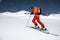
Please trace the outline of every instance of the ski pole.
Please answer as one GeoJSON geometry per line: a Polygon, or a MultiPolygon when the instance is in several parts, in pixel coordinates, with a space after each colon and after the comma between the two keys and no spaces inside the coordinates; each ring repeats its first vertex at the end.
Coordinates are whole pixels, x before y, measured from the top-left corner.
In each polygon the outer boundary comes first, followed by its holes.
{"type": "Polygon", "coordinates": [[[27,19],[26,28],[28,24],[31,17],[31,16],[30,14],[28,21],[27,19]]]}

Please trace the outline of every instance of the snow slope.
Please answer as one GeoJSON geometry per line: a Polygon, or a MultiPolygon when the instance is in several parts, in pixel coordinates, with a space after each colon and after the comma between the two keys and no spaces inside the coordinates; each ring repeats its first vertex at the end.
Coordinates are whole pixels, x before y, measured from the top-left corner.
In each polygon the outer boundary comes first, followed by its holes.
{"type": "MultiPolygon", "coordinates": [[[[28,15],[24,14],[26,11],[23,11],[23,12],[18,12],[18,13],[10,13],[10,12],[5,12],[5,13],[0,14],[0,40],[60,40],[60,36],[53,36],[53,35],[50,35],[49,34],[48,35],[38,31],[27,27],[26,26],[27,21],[29,19],[29,14],[28,15]],[[21,15],[20,13],[22,13],[21,15]]],[[[60,35],[60,14],[51,15],[47,17],[47,16],[43,16],[41,15],[41,20],[42,20],[42,22],[44,22],[44,24],[45,24],[46,28],[48,28],[49,31],[53,33],[55,33],[60,35]]],[[[31,21],[33,17],[33,15],[31,17],[28,24],[27,24],[28,26],[31,26],[31,25],[34,26],[31,21]]],[[[30,12],[29,12],[30,13],[30,12]]]]}

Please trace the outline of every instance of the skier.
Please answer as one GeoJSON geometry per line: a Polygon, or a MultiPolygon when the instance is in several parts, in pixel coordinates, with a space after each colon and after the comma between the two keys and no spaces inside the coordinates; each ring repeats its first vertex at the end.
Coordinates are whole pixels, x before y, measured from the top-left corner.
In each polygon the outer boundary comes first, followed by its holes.
{"type": "Polygon", "coordinates": [[[43,31],[48,29],[44,27],[46,26],[40,21],[41,10],[42,9],[35,6],[30,9],[33,9],[33,12],[30,14],[34,14],[34,16],[32,20],[32,22],[35,26],[35,28],[40,28],[37,23],[38,21],[39,25],[41,25],[41,30],[43,30],[43,31]],[[36,23],[36,21],[37,21],[37,22],[36,23]]]}

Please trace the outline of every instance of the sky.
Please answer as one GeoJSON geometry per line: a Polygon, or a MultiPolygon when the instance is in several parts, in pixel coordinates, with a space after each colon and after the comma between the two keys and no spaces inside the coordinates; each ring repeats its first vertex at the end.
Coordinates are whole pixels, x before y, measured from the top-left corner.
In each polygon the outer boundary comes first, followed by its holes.
{"type": "Polygon", "coordinates": [[[59,3],[60,5],[60,0],[0,0],[0,13],[9,11],[10,12],[17,12],[21,10],[26,10],[31,12],[32,11],[31,7],[36,6],[40,8],[42,8],[42,12],[52,13],[56,13],[60,12],[60,7],[59,3]]]}

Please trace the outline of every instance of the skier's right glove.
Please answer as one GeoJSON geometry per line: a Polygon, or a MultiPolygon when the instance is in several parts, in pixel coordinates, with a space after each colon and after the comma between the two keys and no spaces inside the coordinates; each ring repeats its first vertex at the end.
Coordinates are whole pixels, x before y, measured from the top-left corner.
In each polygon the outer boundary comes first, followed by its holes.
{"type": "Polygon", "coordinates": [[[31,12],[31,16],[33,13],[34,12],[31,12]]]}

